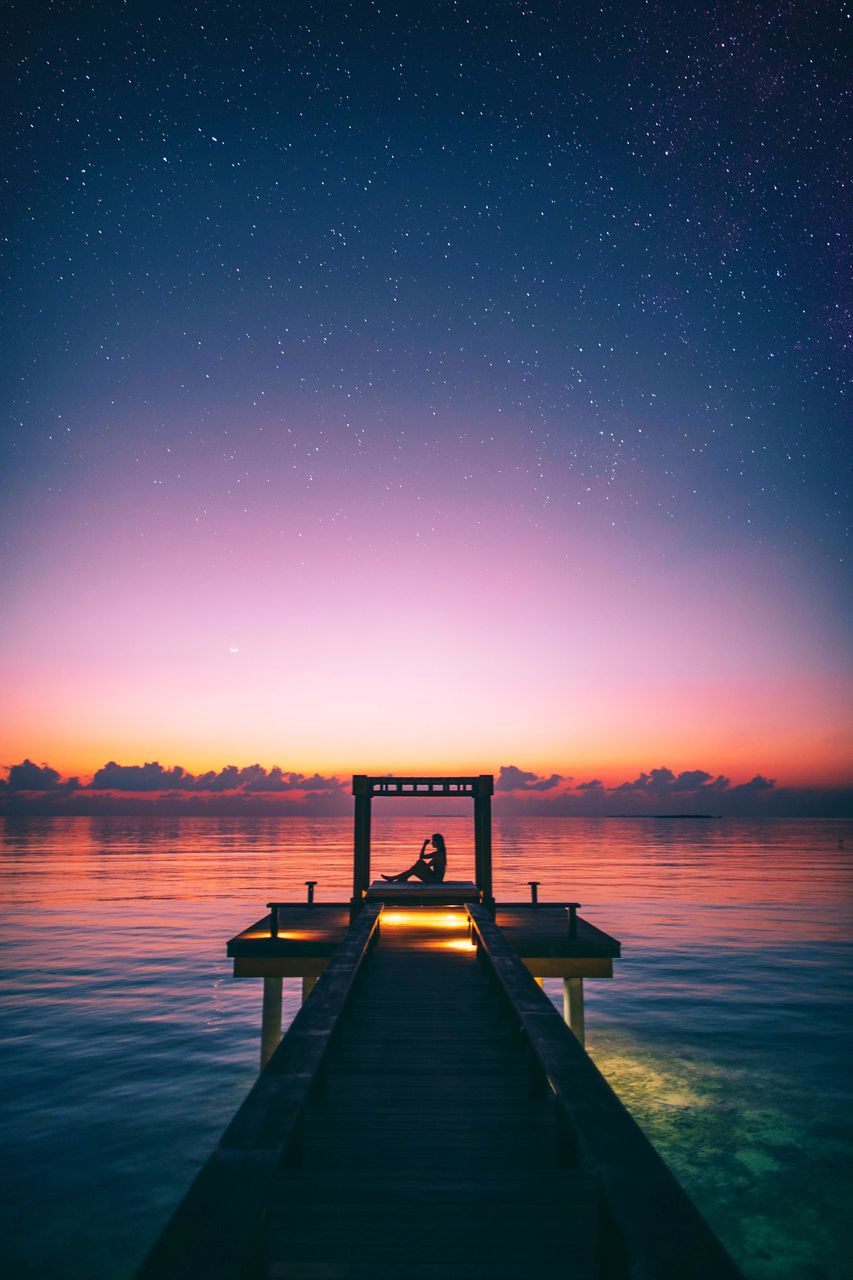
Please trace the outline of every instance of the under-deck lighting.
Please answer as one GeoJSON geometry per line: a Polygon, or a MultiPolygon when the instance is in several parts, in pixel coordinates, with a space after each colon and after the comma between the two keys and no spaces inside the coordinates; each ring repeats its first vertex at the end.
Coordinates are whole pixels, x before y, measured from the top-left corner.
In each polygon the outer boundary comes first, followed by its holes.
{"type": "Polygon", "coordinates": [[[401,926],[452,929],[462,929],[467,927],[467,916],[461,912],[447,912],[410,910],[412,911],[393,910],[395,911],[384,911],[381,916],[381,926],[401,926]]]}
{"type": "MultiPolygon", "coordinates": [[[[310,931],[284,930],[279,929],[274,940],[278,941],[283,940],[305,940],[317,936],[310,931]]],[[[261,939],[269,941],[272,936],[268,928],[261,930],[253,930],[247,931],[240,935],[240,940],[250,940],[261,939]]]]}

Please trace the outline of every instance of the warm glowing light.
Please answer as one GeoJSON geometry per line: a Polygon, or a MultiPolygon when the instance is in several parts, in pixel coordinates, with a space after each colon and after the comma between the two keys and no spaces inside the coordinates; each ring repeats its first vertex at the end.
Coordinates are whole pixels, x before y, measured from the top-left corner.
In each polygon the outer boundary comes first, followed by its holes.
{"type": "MultiPolygon", "coordinates": [[[[316,936],[310,931],[288,930],[279,929],[274,940],[306,940],[316,936]]],[[[255,929],[249,930],[240,935],[242,940],[252,940],[261,939],[268,940],[273,938],[269,928],[259,930],[255,929]]]]}
{"type": "Polygon", "coordinates": [[[382,925],[446,929],[461,929],[467,927],[467,916],[460,912],[445,912],[414,910],[406,911],[396,910],[382,913],[381,919],[382,925]]]}

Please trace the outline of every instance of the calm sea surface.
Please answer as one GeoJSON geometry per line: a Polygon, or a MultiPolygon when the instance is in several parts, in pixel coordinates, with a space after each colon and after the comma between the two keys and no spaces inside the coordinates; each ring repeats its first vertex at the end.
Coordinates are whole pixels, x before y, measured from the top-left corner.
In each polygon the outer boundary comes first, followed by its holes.
{"type": "MultiPolygon", "coordinates": [[[[269,898],[304,897],[304,879],[317,877],[319,900],[348,897],[352,828],[348,819],[7,819],[0,831],[3,900],[0,1122],[4,1155],[0,1259],[18,1279],[123,1280],[130,1276],[254,1078],[257,1069],[261,983],[233,979],[223,950],[226,939],[261,915],[269,898]]],[[[806,1280],[850,1274],[851,1241],[845,1235],[853,1166],[851,899],[853,823],[556,819],[495,821],[496,896],[527,898],[527,879],[539,878],[541,899],[577,899],[586,917],[623,941],[613,981],[587,981],[587,1047],[752,1280],[806,1280]]],[[[398,870],[434,828],[445,832],[450,856],[449,878],[466,878],[473,868],[471,818],[393,816],[387,806],[375,816],[373,869],[398,870]]],[[[285,982],[288,1015],[297,1008],[296,982],[285,982]]],[[[545,983],[557,1000],[561,983],[545,983]]]]}

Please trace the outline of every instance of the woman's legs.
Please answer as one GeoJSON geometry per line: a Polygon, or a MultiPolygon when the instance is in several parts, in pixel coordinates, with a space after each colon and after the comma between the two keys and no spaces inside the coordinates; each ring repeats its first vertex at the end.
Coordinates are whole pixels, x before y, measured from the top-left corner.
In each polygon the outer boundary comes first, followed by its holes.
{"type": "Polygon", "coordinates": [[[414,877],[422,881],[428,881],[434,878],[432,868],[427,862],[419,858],[414,865],[407,870],[398,874],[389,876],[383,874],[382,878],[387,882],[404,882],[414,877]]]}

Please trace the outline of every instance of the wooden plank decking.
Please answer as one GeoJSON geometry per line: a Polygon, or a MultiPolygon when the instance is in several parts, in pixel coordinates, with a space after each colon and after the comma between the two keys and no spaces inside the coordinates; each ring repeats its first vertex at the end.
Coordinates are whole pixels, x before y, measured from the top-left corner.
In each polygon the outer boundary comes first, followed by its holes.
{"type": "MultiPolygon", "coordinates": [[[[507,931],[479,904],[462,910],[384,907],[368,903],[323,965],[323,974],[144,1264],[139,1280],[401,1280],[549,1280],[742,1280],[739,1271],[536,983],[508,937],[534,933],[538,952],[566,952],[564,935],[526,907],[507,908],[507,931]]],[[[301,950],[303,964],[313,963],[312,948],[328,949],[341,921],[310,907],[311,923],[288,916],[286,936],[274,942],[263,922],[228,944],[249,963],[277,963],[274,956],[251,958],[256,949],[301,950]]],[[[590,926],[583,943],[618,955],[618,942],[590,926]]]]}
{"type": "Polygon", "coordinates": [[[387,1280],[408,1277],[560,1277],[577,1280],[595,1275],[595,1185],[585,1168],[559,1168],[551,1098],[531,1096],[525,1053],[469,941],[463,914],[453,929],[446,920],[419,926],[383,924],[379,942],[363,972],[338,1047],[331,1061],[324,1094],[308,1106],[301,1168],[279,1173],[271,1196],[265,1263],[274,1280],[387,1280]]]}

